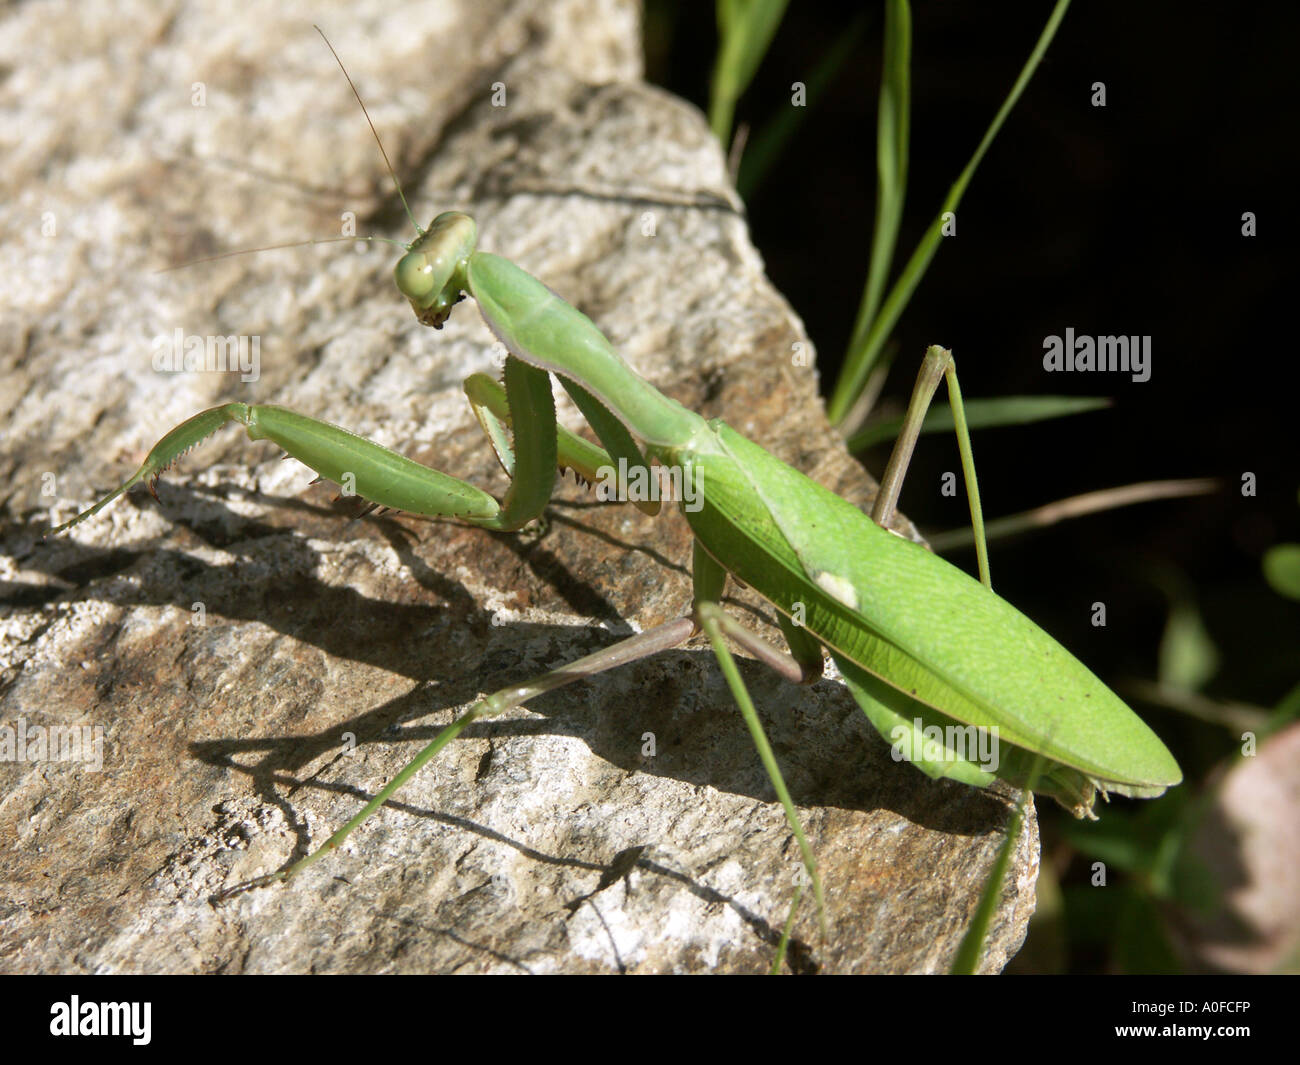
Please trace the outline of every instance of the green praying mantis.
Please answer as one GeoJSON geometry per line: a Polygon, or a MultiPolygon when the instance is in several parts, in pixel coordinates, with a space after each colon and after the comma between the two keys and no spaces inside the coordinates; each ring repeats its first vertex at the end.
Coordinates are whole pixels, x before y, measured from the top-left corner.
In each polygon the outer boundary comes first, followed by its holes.
{"type": "Polygon", "coordinates": [[[429,517],[449,517],[495,532],[517,531],[543,515],[559,469],[568,469],[654,515],[660,504],[637,488],[668,474],[694,537],[692,608],[684,615],[534,679],[483,697],[443,730],[321,846],[287,867],[238,887],[245,889],[288,880],[335,849],[471,723],[509,710],[554,689],[677,646],[701,631],[708,639],[787,819],[822,914],[825,896],[812,849],[732,653],[732,643],[796,682],[819,678],[827,652],[872,725],[906,758],[926,774],[984,788],[999,779],[1049,795],[1079,817],[1091,816],[1097,793],[1152,798],[1182,780],[1180,768],[1158,737],[1104,684],[1055,640],[991,590],[973,460],[953,358],[938,345],[927,350],[905,423],[870,516],[715,419],[707,420],[656,390],[633,370],[589,319],[511,261],[476,248],[477,226],[465,213],[445,212],[409,244],[395,268],[395,283],[421,323],[438,329],[467,295],[507,352],[502,383],[485,374],[470,375],[464,386],[474,413],[511,482],[503,500],[334,425],[275,405],[228,402],[195,415],[163,436],[130,479],[52,532],[60,533],[88,520],[137,483],[154,482],[176,459],[228,422],[239,422],[252,440],[269,440],[328,480],[377,506],[429,517]],[[920,424],[941,379],[948,384],[979,549],[980,581],[888,529],[920,424]],[[729,574],[773,605],[789,654],[742,627],[720,607],[729,574]],[[551,377],[558,379],[594,432],[599,446],[557,425],[551,377]]]}

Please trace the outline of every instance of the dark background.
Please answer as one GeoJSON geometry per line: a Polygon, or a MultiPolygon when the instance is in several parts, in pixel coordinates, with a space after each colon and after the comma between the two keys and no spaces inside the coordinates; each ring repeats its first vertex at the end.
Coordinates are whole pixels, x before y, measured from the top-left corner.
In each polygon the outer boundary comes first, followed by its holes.
{"type": "MultiPolygon", "coordinates": [[[[1215,497],[1141,505],[1068,523],[994,546],[994,585],[1112,682],[1125,676],[1153,678],[1167,601],[1151,580],[1179,572],[1190,582],[1223,663],[1208,692],[1271,707],[1298,680],[1300,605],[1271,593],[1260,576],[1259,557],[1274,542],[1300,539],[1290,303],[1285,296],[1284,177],[1295,173],[1295,16],[1289,7],[1080,2],[1072,5],[1047,55],[986,156],[958,210],[958,237],[945,240],[894,334],[901,348],[886,394],[904,400],[928,343],[953,347],[966,397],[1030,393],[1110,396],[1112,409],[1028,427],[980,431],[974,440],[986,516],[997,517],[1086,491],[1150,479],[1215,475],[1225,486],[1215,497]],[[1126,374],[1044,373],[1043,338],[1069,326],[1078,333],[1152,335],[1152,378],[1136,384],[1126,374]],[[1108,603],[1107,628],[1089,625],[1090,604],[1108,603]],[[1241,474],[1258,474],[1258,496],[1241,498],[1241,474]],[[1242,237],[1242,212],[1255,212],[1258,236],[1242,237]],[[1091,106],[1092,84],[1105,82],[1107,106],[1091,106]]],[[[816,346],[825,395],[834,381],[866,277],[875,201],[875,129],[883,16],[880,5],[792,4],[735,119],[758,128],[789,103],[791,82],[805,81],[861,9],[869,12],[864,33],[827,93],[807,109],[799,132],[748,205],[753,237],[776,284],[801,315],[816,346]]],[[[1052,9],[1051,3],[913,4],[911,151],[907,198],[894,269],[906,260],[1019,73],[1052,9]]],[[[648,77],[706,108],[716,38],[711,4],[650,3],[646,10],[648,77]]],[[[965,500],[940,497],[939,474],[958,467],[951,439],[924,438],[903,496],[903,508],[927,530],[966,523],[965,500]]],[[[1185,761],[1219,752],[1217,739],[1180,734],[1177,714],[1144,706],[1143,713],[1185,761]]],[[[886,453],[864,456],[869,470],[882,471],[886,453]]]]}

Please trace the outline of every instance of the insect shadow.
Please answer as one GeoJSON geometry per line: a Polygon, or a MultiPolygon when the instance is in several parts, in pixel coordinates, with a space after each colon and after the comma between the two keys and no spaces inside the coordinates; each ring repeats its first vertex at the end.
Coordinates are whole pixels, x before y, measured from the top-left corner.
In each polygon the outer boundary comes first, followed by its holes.
{"type": "MultiPolygon", "coordinates": [[[[187,512],[186,528],[233,555],[248,555],[262,538],[276,537],[277,572],[249,573],[237,561],[218,567],[188,553],[153,547],[79,552],[50,573],[78,587],[72,592],[46,589],[48,599],[93,600],[104,596],[103,582],[132,577],[131,605],[207,604],[213,626],[225,619],[255,621],[344,660],[375,666],[421,682],[410,691],[320,731],[276,738],[233,737],[194,744],[195,754],[268,782],[274,774],[295,771],[342,745],[341,733],[353,732],[357,743],[429,740],[446,724],[447,713],[479,695],[517,682],[626,637],[617,609],[589,582],[569,570],[541,544],[446,524],[437,528],[506,544],[576,610],[606,622],[605,628],[512,621],[500,626],[458,579],[430,568],[410,545],[426,533],[379,520],[408,577],[438,600],[431,604],[383,601],[315,578],[319,555],[303,537],[240,515],[207,494],[172,484],[168,510],[187,512]],[[486,646],[475,663],[438,661],[435,634],[458,628],[486,646]],[[232,755],[257,750],[265,753],[251,766],[228,762],[232,755]],[[219,590],[232,571],[240,574],[237,597],[219,590]]],[[[566,735],[580,739],[597,755],[622,769],[663,776],[769,802],[772,792],[711,652],[699,637],[700,648],[669,651],[528,701],[529,717],[487,720],[468,726],[464,736],[566,735]],[[654,756],[643,755],[646,732],[654,735],[654,756]]],[[[824,680],[809,686],[793,685],[755,661],[740,658],[740,668],[782,762],[796,803],[864,811],[883,808],[936,831],[975,836],[988,830],[987,812],[941,801],[944,792],[965,790],[899,765],[839,682],[824,680]]],[[[291,499],[287,505],[330,519],[337,529],[337,510],[291,499]]],[[[3,600],[28,603],[37,590],[8,587],[3,600]]],[[[989,795],[990,807],[1003,809],[1004,801],[989,795]]],[[[40,565],[40,551],[27,564],[40,565]]]]}
{"type": "MultiPolygon", "coordinates": [[[[360,805],[372,796],[348,780],[345,734],[357,745],[428,742],[473,697],[529,678],[629,635],[615,606],[547,549],[545,538],[502,537],[448,523],[415,530],[383,518],[374,523],[399,557],[404,577],[421,589],[427,602],[393,602],[318,580],[320,556],[299,528],[319,521],[340,536],[338,511],[300,499],[276,501],[295,511],[290,528],[246,518],[209,494],[171,484],[168,511],[186,513],[184,527],[195,537],[238,558],[228,565],[213,565],[191,553],[153,548],[78,553],[52,573],[77,588],[51,597],[91,600],[106,596],[113,581],[132,581],[132,605],[208,604],[209,625],[251,620],[342,660],[378,667],[418,682],[408,691],[320,729],[266,737],[228,736],[191,743],[189,751],[203,763],[248,776],[261,801],[281,809],[304,855],[310,842],[294,796],[305,787],[348,794],[360,805]],[[606,621],[607,628],[514,621],[500,626],[458,579],[429,566],[416,549],[422,538],[435,534],[502,544],[546,582],[576,612],[606,621]],[[276,570],[247,563],[271,542],[275,545],[276,570]],[[232,573],[238,573],[238,595],[228,589],[232,573]],[[477,658],[466,660],[464,647],[475,645],[477,658]]],[[[672,650],[528,701],[529,715],[476,722],[459,740],[488,739],[478,776],[505,769],[514,737],[571,736],[613,766],[768,803],[775,797],[710,649],[672,650]]],[[[1005,802],[991,794],[931,779],[897,763],[843,686],[828,680],[806,687],[789,683],[758,663],[743,658],[739,664],[798,805],[864,811],[887,809],[925,827],[951,834],[983,835],[1004,819],[1005,802]]],[[[604,863],[547,854],[471,820],[404,801],[399,794],[388,804],[411,816],[437,821],[510,846],[538,861],[586,867],[608,876],[617,856],[604,863]]],[[[635,865],[674,878],[709,900],[736,904],[694,879],[639,855],[635,865]]],[[[760,937],[774,943],[780,932],[754,914],[743,914],[760,937]]]]}

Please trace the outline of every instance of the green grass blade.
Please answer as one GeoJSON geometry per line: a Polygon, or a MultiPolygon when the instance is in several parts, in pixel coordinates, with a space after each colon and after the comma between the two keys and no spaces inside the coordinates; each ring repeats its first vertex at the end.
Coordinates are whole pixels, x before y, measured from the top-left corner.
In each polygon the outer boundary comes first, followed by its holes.
{"type": "Polygon", "coordinates": [[[806,81],[805,107],[783,107],[758,132],[751,136],[742,156],[736,183],[737,190],[745,202],[749,203],[775,163],[785,151],[806,115],[812,112],[830,85],[846,64],[868,26],[868,16],[865,11],[857,17],[846,32],[840,35],[833,46],[818,62],[806,81]]]}
{"type": "Polygon", "coordinates": [[[769,971],[769,975],[779,975],[786,956],[798,908],[805,887],[801,882],[796,888],[789,913],[785,922],[775,958],[769,971]]]}
{"type": "Polygon", "coordinates": [[[1016,845],[1020,837],[1026,807],[1046,760],[1039,756],[1034,762],[1027,785],[1022,791],[1008,824],[1005,837],[982,893],[973,918],[954,959],[950,972],[954,975],[976,975],[989,926],[997,906],[1016,845]]]}
{"type": "Polygon", "coordinates": [[[719,39],[719,47],[710,90],[709,120],[712,131],[724,148],[729,144],[736,102],[750,84],[784,14],[788,0],[718,0],[716,8],[719,39]]]}
{"type": "Polygon", "coordinates": [[[943,214],[955,211],[978,165],[1039,64],[1068,9],[1070,0],[1058,0],[1052,13],[1018,79],[997,113],[968,164],[951,187],[939,211],[865,332],[852,338],[843,368],[827,411],[832,424],[839,425],[853,407],[855,399],[867,378],[878,352],[890,333],[926,271],[942,240],[943,214]]]}
{"type": "Polygon", "coordinates": [[[888,0],[886,7],[882,69],[877,131],[877,205],[872,248],[867,280],[852,336],[865,336],[877,312],[892,262],[904,204],[908,163],[910,124],[911,13],[907,0],[888,0]]]}
{"type": "MultiPolygon", "coordinates": [[[[1027,424],[1105,408],[1112,402],[1105,397],[1039,396],[1009,396],[989,399],[966,400],[965,406],[968,425],[971,429],[1027,424]]],[[[864,427],[847,440],[848,449],[855,453],[896,438],[904,418],[900,416],[877,421],[864,427]]],[[[951,432],[954,425],[950,406],[936,404],[926,413],[920,433],[951,432]]]]}

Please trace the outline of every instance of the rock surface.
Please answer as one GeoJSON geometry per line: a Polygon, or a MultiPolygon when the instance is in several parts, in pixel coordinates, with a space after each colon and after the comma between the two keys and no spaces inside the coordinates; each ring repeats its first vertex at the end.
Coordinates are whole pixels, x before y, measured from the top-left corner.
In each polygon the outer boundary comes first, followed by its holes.
{"type": "MultiPolygon", "coordinates": [[[[321,841],[476,695],[521,680],[681,613],[689,604],[689,534],[679,514],[653,520],[565,483],[543,529],[511,537],[395,515],[359,521],[300,465],[228,428],[179,463],[152,498],[140,489],[58,541],[39,536],[132,471],[158,436],[193,413],[226,400],[276,402],[336,422],[500,493],[506,484],[459,390],[463,377],[492,363],[492,339],[468,302],[439,334],[421,327],[391,285],[392,247],[335,245],[242,256],[161,274],[159,267],[223,251],[357,231],[409,239],[410,230],[361,113],[302,4],[179,4],[168,14],[143,1],[100,9],[58,2],[4,13],[4,302],[0,352],[5,512],[0,662],[0,725],[90,727],[102,741],[102,765],[50,760],[0,762],[0,968],[8,972],[764,971],[793,895],[798,853],[709,649],[698,642],[548,696],[470,730],[335,854],[292,884],[212,904],[209,896],[321,841]],[[257,373],[155,371],[175,335],[258,337],[257,373]]],[[[641,82],[636,5],[618,0],[446,3],[400,9],[368,0],[341,7],[325,26],[363,96],[421,223],[443,208],[469,210],[481,223],[480,245],[512,258],[590,315],[645,377],[689,407],[728,422],[844,496],[865,502],[871,485],[826,425],[800,322],[766,280],[717,146],[695,109],[641,82]]],[[[1009,797],[929,780],[895,761],[837,680],[797,689],[747,660],[741,664],[823,867],[832,936],[821,944],[811,908],[803,907],[789,964],[801,971],[942,972],[951,962],[1003,837],[1009,797]]],[[[1038,863],[1037,826],[1027,818],[982,966],[997,972],[1024,939],[1038,863]]],[[[756,601],[730,600],[745,623],[777,638],[756,601]]]]}

